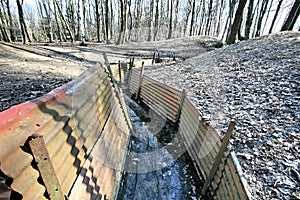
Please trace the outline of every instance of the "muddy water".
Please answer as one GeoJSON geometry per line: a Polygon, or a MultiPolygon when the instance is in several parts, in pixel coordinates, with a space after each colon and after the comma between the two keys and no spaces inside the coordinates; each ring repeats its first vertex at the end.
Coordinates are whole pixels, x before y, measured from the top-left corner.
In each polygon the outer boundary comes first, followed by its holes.
{"type": "Polygon", "coordinates": [[[134,128],[134,133],[131,137],[129,148],[130,150],[128,153],[120,189],[119,191],[118,200],[159,200],[176,199],[180,200],[185,199],[196,199],[199,194],[199,190],[200,180],[195,176],[196,172],[187,153],[185,153],[179,156],[175,156],[174,152],[170,152],[166,146],[168,145],[172,145],[175,132],[170,125],[163,120],[155,116],[151,112],[147,111],[126,96],[127,109],[134,128]]]}

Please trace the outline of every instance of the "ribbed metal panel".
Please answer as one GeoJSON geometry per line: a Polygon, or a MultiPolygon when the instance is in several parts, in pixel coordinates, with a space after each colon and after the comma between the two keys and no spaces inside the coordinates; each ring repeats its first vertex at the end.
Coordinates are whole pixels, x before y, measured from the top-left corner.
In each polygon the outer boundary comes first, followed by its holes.
{"type": "Polygon", "coordinates": [[[120,174],[126,150],[129,131],[118,100],[113,89],[108,75],[103,68],[98,67],[88,71],[76,80],[69,83],[36,100],[12,107],[12,108],[0,113],[0,162],[1,171],[7,176],[13,179],[11,188],[22,195],[24,199],[43,199],[46,190],[44,186],[37,181],[40,175],[38,169],[34,169],[32,165],[33,158],[31,154],[21,149],[28,137],[34,134],[38,134],[43,135],[47,150],[63,192],[66,196],[69,194],[82,194],[79,199],[96,199],[100,194],[114,196],[119,183],[120,174]],[[97,144],[99,144],[98,150],[103,150],[106,155],[109,152],[118,152],[118,148],[123,148],[123,153],[116,153],[117,157],[111,157],[109,162],[120,165],[116,165],[120,170],[116,171],[107,166],[106,171],[97,157],[98,154],[91,153],[97,144]],[[102,143],[97,142],[101,136],[106,141],[110,140],[111,144],[116,143],[107,150],[101,147],[102,143]],[[104,178],[114,180],[114,182],[108,182],[99,179],[104,178]],[[119,163],[111,161],[116,159],[119,163]],[[116,123],[106,123],[112,121],[116,123]],[[91,186],[95,189],[90,190],[91,186]]]}
{"type": "MultiPolygon", "coordinates": [[[[197,174],[206,181],[209,177],[213,167],[213,165],[220,150],[222,142],[220,135],[216,132],[214,128],[206,124],[200,120],[200,115],[197,109],[193,105],[188,98],[185,97],[182,104],[181,113],[179,120],[179,125],[178,129],[180,134],[184,140],[186,147],[200,174],[197,174]]],[[[128,87],[132,95],[136,95],[138,92],[140,87],[139,99],[148,105],[152,109],[162,116],[167,118],[172,121],[176,122],[181,97],[181,92],[175,89],[156,81],[144,75],[140,84],[140,69],[136,69],[131,71],[128,80],[128,87]]],[[[234,163],[232,155],[228,157],[224,156],[221,163],[212,180],[210,189],[214,188],[212,193],[216,199],[247,199],[251,197],[247,192],[246,187],[240,176],[236,167],[238,162],[234,163]]]]}

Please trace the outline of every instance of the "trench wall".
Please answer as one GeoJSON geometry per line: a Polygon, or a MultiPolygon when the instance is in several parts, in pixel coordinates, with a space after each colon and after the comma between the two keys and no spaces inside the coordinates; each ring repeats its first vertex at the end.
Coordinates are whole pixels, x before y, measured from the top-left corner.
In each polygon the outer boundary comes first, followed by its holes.
{"type": "Polygon", "coordinates": [[[5,184],[11,188],[13,197],[20,199],[62,199],[66,197],[70,199],[114,199],[118,189],[124,160],[126,155],[129,131],[124,115],[108,74],[101,66],[89,70],[75,80],[38,99],[15,106],[0,113],[0,164],[1,176],[6,179],[5,184]],[[32,140],[38,136],[44,143],[44,152],[49,156],[45,160],[53,166],[54,172],[51,173],[43,168],[42,162],[37,162],[28,141],[33,134],[32,140]],[[51,177],[57,177],[58,183],[53,182],[51,177]],[[50,174],[50,178],[42,174],[46,171],[50,174]],[[55,186],[55,190],[51,192],[51,184],[55,186]],[[59,198],[53,198],[53,194],[58,194],[59,198]]]}
{"type": "Polygon", "coordinates": [[[243,175],[241,168],[234,153],[226,144],[220,135],[216,132],[214,128],[200,120],[201,117],[198,111],[186,96],[184,91],[181,91],[159,82],[143,74],[143,70],[139,68],[131,70],[128,76],[128,87],[130,92],[133,97],[143,102],[156,112],[173,123],[178,129],[179,138],[183,138],[185,147],[193,161],[199,177],[204,182],[202,196],[218,199],[250,199],[251,197],[247,188],[248,187],[243,175]],[[222,142],[223,144],[226,148],[222,148],[222,142]]]}

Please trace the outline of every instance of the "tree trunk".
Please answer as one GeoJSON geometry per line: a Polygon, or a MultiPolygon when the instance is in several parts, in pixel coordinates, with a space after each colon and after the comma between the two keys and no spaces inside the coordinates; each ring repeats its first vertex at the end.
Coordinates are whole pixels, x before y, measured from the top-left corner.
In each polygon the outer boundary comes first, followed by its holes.
{"type": "Polygon", "coordinates": [[[114,13],[113,9],[112,0],[110,0],[110,15],[111,13],[110,20],[110,37],[113,38],[114,33],[113,29],[114,25],[113,21],[114,23],[114,13]]]}
{"type": "Polygon", "coordinates": [[[256,32],[255,37],[258,37],[262,35],[262,21],[264,17],[264,16],[266,13],[268,2],[270,0],[264,0],[266,1],[262,1],[262,4],[260,12],[258,21],[257,28],[256,32]]]}
{"type": "Polygon", "coordinates": [[[13,26],[13,21],[11,12],[10,7],[10,1],[8,0],[6,0],[6,4],[7,10],[9,20],[9,24],[10,30],[9,28],[10,32],[9,30],[10,34],[10,38],[12,42],[15,42],[16,40],[15,31],[14,33],[13,26]]]}
{"type": "Polygon", "coordinates": [[[17,4],[18,11],[19,17],[19,21],[21,28],[21,30],[23,38],[23,44],[29,44],[27,43],[32,41],[31,40],[28,33],[27,27],[25,22],[23,8],[24,10],[24,0],[22,0],[22,2],[19,1],[21,0],[16,0],[17,4]]]}
{"type": "Polygon", "coordinates": [[[224,0],[221,0],[219,12],[219,16],[217,25],[217,29],[216,30],[215,35],[219,36],[220,34],[221,25],[222,15],[222,11],[224,11],[224,0]]]}
{"type": "Polygon", "coordinates": [[[193,0],[192,7],[192,14],[190,28],[190,36],[194,35],[193,34],[193,30],[195,15],[195,10],[196,4],[195,0],[193,0]]]}
{"type": "Polygon", "coordinates": [[[254,17],[253,10],[254,0],[249,0],[248,10],[246,23],[245,30],[245,39],[249,39],[250,35],[250,32],[253,20],[253,15],[254,17]]]}
{"type": "Polygon", "coordinates": [[[271,24],[271,26],[269,30],[269,34],[271,34],[277,18],[278,16],[279,11],[280,11],[283,0],[279,0],[279,1],[275,14],[271,24]]]}
{"type": "Polygon", "coordinates": [[[57,0],[54,0],[56,4],[62,20],[63,20],[63,21],[68,32],[70,36],[71,41],[74,42],[74,37],[72,32],[70,28],[68,23],[65,18],[61,8],[60,5],[57,0]]]}
{"type": "Polygon", "coordinates": [[[228,40],[227,41],[226,40],[227,44],[231,44],[235,43],[237,35],[239,30],[240,24],[242,20],[244,7],[245,7],[247,0],[240,0],[238,6],[235,16],[235,18],[232,26],[230,32],[228,40]]]}
{"type": "Polygon", "coordinates": [[[205,8],[205,0],[202,0],[202,6],[201,19],[199,24],[199,28],[198,35],[201,35],[203,32],[203,28],[202,28],[205,21],[204,21],[206,9],[205,8]]]}
{"type": "Polygon", "coordinates": [[[64,40],[65,40],[64,35],[64,33],[62,33],[62,29],[61,24],[62,24],[60,18],[58,17],[57,10],[55,3],[53,1],[54,12],[55,20],[57,25],[58,37],[61,42],[64,40]]]}
{"type": "Polygon", "coordinates": [[[133,26],[133,20],[131,10],[131,2],[132,4],[131,0],[128,0],[128,12],[129,24],[129,28],[128,39],[130,42],[133,26]]]}
{"type": "Polygon", "coordinates": [[[109,17],[109,4],[108,0],[105,0],[105,34],[106,38],[105,36],[106,43],[109,43],[109,26],[110,22],[109,17]]]}
{"type": "Polygon", "coordinates": [[[209,35],[210,29],[210,25],[212,17],[212,10],[213,0],[210,0],[208,11],[208,17],[206,25],[205,34],[205,35],[209,35]]]}
{"type": "Polygon", "coordinates": [[[170,11],[170,15],[168,16],[170,16],[169,23],[169,28],[168,35],[167,39],[170,39],[172,36],[172,32],[173,26],[172,28],[173,20],[173,0],[170,0],[170,9],[169,7],[170,11]]]}
{"type": "Polygon", "coordinates": [[[97,42],[100,42],[101,41],[100,30],[100,20],[99,5],[99,0],[95,0],[96,17],[96,28],[97,42]]]}
{"type": "Polygon", "coordinates": [[[226,24],[228,24],[227,28],[227,32],[225,28],[224,30],[223,38],[225,38],[225,36],[227,33],[226,40],[228,40],[230,35],[231,29],[233,24],[232,23],[234,12],[234,10],[236,2],[235,0],[229,0],[229,13],[226,24]]]}
{"type": "Polygon", "coordinates": [[[51,43],[53,42],[53,38],[52,23],[50,14],[50,10],[47,7],[47,5],[50,6],[48,1],[47,4],[44,0],[43,5],[46,15],[47,19],[47,35],[49,39],[49,42],[51,43]]]}
{"type": "Polygon", "coordinates": [[[121,10],[120,19],[120,30],[119,37],[116,44],[119,45],[119,44],[123,44],[125,39],[126,27],[126,4],[127,4],[125,0],[120,0],[120,12],[121,10]]]}
{"type": "Polygon", "coordinates": [[[81,40],[81,14],[80,9],[81,11],[80,2],[79,0],[78,0],[77,5],[78,3],[77,8],[77,29],[76,40],[81,40]]]}
{"type": "Polygon", "coordinates": [[[187,6],[186,13],[186,17],[183,31],[184,33],[185,36],[186,34],[186,32],[189,20],[189,17],[191,13],[191,1],[189,0],[187,6]]]}
{"type": "Polygon", "coordinates": [[[178,21],[179,7],[179,0],[176,0],[175,7],[175,14],[174,25],[174,29],[173,27],[174,32],[173,37],[177,37],[176,32],[177,34],[177,27],[178,21]]]}
{"type": "Polygon", "coordinates": [[[11,42],[11,39],[8,33],[8,30],[6,29],[9,29],[8,24],[9,23],[7,17],[6,12],[5,14],[4,3],[5,2],[1,1],[1,5],[2,5],[3,11],[1,11],[1,6],[0,8],[0,24],[1,32],[3,36],[4,41],[7,42],[11,42]]]}
{"type": "Polygon", "coordinates": [[[295,23],[299,15],[300,9],[300,0],[295,0],[295,1],[291,10],[289,13],[289,14],[281,29],[281,31],[292,30],[295,23]]]}
{"type": "Polygon", "coordinates": [[[154,36],[153,40],[155,41],[156,39],[159,27],[159,0],[156,0],[156,4],[155,15],[154,30],[154,36]]]}
{"type": "Polygon", "coordinates": [[[148,34],[147,41],[151,41],[152,24],[153,16],[154,0],[151,0],[150,3],[149,9],[150,15],[148,21],[148,34]]]}

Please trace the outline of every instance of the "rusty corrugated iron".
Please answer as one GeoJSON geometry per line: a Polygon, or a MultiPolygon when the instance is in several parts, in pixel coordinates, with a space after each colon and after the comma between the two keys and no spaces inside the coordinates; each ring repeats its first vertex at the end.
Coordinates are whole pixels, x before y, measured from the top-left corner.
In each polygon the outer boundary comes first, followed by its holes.
{"type": "Polygon", "coordinates": [[[25,143],[29,136],[37,133],[43,135],[46,147],[56,175],[64,195],[68,197],[72,194],[82,194],[81,199],[90,199],[95,197],[95,194],[112,198],[116,193],[121,174],[120,173],[126,150],[129,130],[125,121],[119,102],[113,89],[108,75],[103,68],[97,67],[89,70],[82,75],[77,79],[65,85],[38,99],[15,106],[1,113],[0,114],[0,166],[1,170],[4,174],[12,179],[11,187],[14,192],[19,194],[25,199],[46,199],[45,195],[46,190],[43,183],[38,182],[40,175],[39,169],[32,165],[33,157],[25,143]],[[110,152],[117,152],[123,147],[122,153],[114,153],[118,156],[112,156],[110,152]],[[99,143],[100,139],[107,142],[105,148],[101,146],[104,143],[99,143]],[[99,150],[103,155],[107,154],[104,160],[99,156],[99,150]],[[97,154],[93,153],[95,148],[98,149],[97,154]],[[103,181],[104,178],[113,181],[103,181]],[[110,162],[115,159],[119,162],[110,162]]]}
{"type": "MultiPolygon", "coordinates": [[[[238,199],[242,200],[252,198],[247,189],[247,183],[242,177],[242,173],[237,160],[233,155],[228,148],[224,148],[226,144],[222,140],[221,136],[216,132],[214,128],[200,120],[200,114],[187,97],[183,97],[183,102],[180,100],[182,96],[180,91],[165,85],[147,76],[143,76],[141,85],[139,85],[139,80],[140,72],[137,70],[131,70],[128,77],[128,89],[134,97],[141,86],[140,99],[160,115],[169,119],[173,122],[175,122],[176,117],[179,118],[178,130],[185,143],[187,151],[191,157],[198,172],[199,178],[206,182],[206,189],[203,191],[205,196],[209,198],[226,199],[238,199]]],[[[228,137],[226,141],[228,142],[228,137]]]]}

